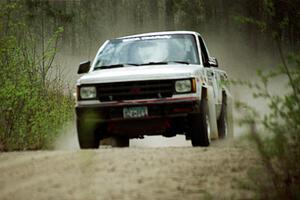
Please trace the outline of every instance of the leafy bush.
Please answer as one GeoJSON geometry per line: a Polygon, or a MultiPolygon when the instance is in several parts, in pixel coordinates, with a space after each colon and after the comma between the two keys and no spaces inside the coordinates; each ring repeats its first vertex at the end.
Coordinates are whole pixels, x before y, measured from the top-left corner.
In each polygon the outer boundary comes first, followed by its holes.
{"type": "Polygon", "coordinates": [[[66,121],[71,119],[72,115],[72,95],[64,88],[64,83],[58,69],[54,67],[53,62],[55,57],[57,44],[63,29],[59,28],[45,43],[45,38],[40,39],[34,31],[27,26],[24,19],[15,17],[19,15],[21,8],[18,4],[14,3],[8,4],[1,4],[0,13],[0,103],[0,150],[14,150],[39,149],[48,147],[66,121]],[[41,43],[43,48],[38,47],[41,43]]]}
{"type": "Polygon", "coordinates": [[[239,109],[247,110],[246,114],[244,117],[243,122],[249,123],[251,128],[251,133],[250,138],[255,144],[262,159],[263,168],[254,169],[256,173],[250,173],[250,178],[254,183],[251,188],[258,192],[260,198],[265,199],[300,199],[300,165],[299,161],[300,155],[300,93],[300,58],[291,54],[288,59],[290,67],[282,66],[276,70],[266,73],[259,72],[260,83],[252,83],[245,81],[240,81],[239,84],[246,85],[254,90],[253,96],[256,98],[263,98],[268,104],[269,112],[261,118],[256,110],[243,103],[237,103],[239,109]],[[285,91],[280,94],[272,94],[269,90],[269,84],[274,78],[279,76],[283,76],[288,77],[288,85],[285,91]],[[256,129],[257,124],[263,125],[261,130],[256,129]],[[260,134],[263,131],[264,135],[260,134]]]}
{"type": "Polygon", "coordinates": [[[260,83],[255,83],[244,81],[234,81],[234,83],[245,85],[254,90],[252,95],[256,98],[263,98],[268,104],[269,111],[261,117],[257,111],[243,103],[237,103],[238,108],[244,108],[244,118],[242,122],[250,124],[251,139],[257,147],[258,152],[262,159],[262,167],[255,168],[255,173],[250,173],[249,177],[252,182],[251,188],[258,192],[259,198],[264,199],[300,199],[300,165],[299,161],[300,155],[300,57],[293,54],[287,56],[284,54],[283,45],[286,39],[284,36],[287,31],[294,14],[294,10],[295,0],[282,1],[272,0],[262,1],[265,15],[258,18],[240,16],[236,19],[243,23],[248,23],[256,25],[262,31],[269,33],[272,37],[277,46],[282,65],[276,69],[268,72],[258,72],[260,79],[260,83]],[[273,95],[269,88],[271,81],[278,80],[279,76],[282,84],[286,84],[285,91],[279,91],[281,92],[273,95]],[[256,129],[259,124],[260,128],[256,129]]]}

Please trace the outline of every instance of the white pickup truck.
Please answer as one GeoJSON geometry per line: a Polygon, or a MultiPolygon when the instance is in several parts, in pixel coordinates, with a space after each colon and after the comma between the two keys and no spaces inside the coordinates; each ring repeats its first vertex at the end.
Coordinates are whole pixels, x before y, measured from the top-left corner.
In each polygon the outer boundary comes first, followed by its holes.
{"type": "Polygon", "coordinates": [[[81,148],[98,148],[101,141],[107,138],[113,138],[114,146],[123,147],[129,146],[129,139],[134,138],[142,138],[146,135],[162,135],[168,137],[176,136],[178,134],[185,134],[186,139],[190,139],[193,146],[209,146],[212,139],[233,137],[232,110],[232,100],[230,92],[224,83],[227,79],[227,74],[218,68],[218,63],[216,59],[210,56],[205,43],[199,33],[187,31],[175,31],[173,32],[157,32],[123,37],[106,41],[100,48],[93,62],[88,61],[80,64],[78,74],[86,73],[77,82],[76,120],[79,143],[81,148]]]}

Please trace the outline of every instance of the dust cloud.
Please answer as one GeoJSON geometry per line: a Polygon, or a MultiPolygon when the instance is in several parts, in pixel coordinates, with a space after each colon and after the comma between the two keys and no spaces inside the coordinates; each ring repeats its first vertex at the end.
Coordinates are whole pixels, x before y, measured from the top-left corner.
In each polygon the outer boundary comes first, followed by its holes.
{"type": "Polygon", "coordinates": [[[65,125],[62,129],[59,135],[54,144],[54,149],[57,150],[72,150],[79,149],[79,144],[78,142],[76,129],[75,122],[69,122],[65,124],[65,125]]]}
{"type": "Polygon", "coordinates": [[[178,135],[178,136],[170,138],[168,138],[160,136],[147,136],[143,139],[132,139],[130,142],[130,146],[135,147],[186,147],[191,146],[191,142],[186,140],[184,135],[178,135]]]}
{"type": "MultiPolygon", "coordinates": [[[[130,147],[136,148],[137,147],[149,148],[158,147],[187,147],[191,146],[191,142],[185,140],[185,136],[183,135],[179,135],[171,138],[167,138],[162,136],[147,136],[146,135],[144,139],[131,139],[130,142],[130,147]]],[[[62,130],[55,142],[54,145],[54,149],[57,150],[74,150],[79,149],[79,147],[77,135],[75,122],[68,122],[62,130]]],[[[103,147],[106,148],[108,147],[103,147]]]]}
{"type": "MultiPolygon", "coordinates": [[[[168,138],[160,136],[147,136],[146,135],[144,139],[131,139],[130,142],[130,147],[144,147],[148,148],[157,147],[186,147],[191,146],[191,142],[185,140],[185,136],[181,135],[177,135],[179,136],[168,138]]],[[[54,143],[54,149],[57,150],[74,150],[79,149],[78,139],[77,137],[76,126],[74,122],[68,122],[65,127],[61,130],[61,133],[54,143]]]]}

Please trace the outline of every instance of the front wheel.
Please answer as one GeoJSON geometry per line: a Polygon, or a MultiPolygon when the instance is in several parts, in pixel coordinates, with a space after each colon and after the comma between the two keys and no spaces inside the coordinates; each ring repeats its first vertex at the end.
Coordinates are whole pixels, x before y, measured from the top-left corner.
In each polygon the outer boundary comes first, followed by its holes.
{"type": "Polygon", "coordinates": [[[95,149],[99,147],[99,137],[97,137],[97,125],[98,124],[87,121],[85,121],[78,119],[76,119],[76,121],[78,137],[79,144],[81,149],[95,149]]]}
{"type": "Polygon", "coordinates": [[[223,95],[223,99],[222,103],[221,112],[218,120],[217,121],[218,131],[218,135],[220,139],[224,139],[227,135],[228,130],[227,115],[226,110],[227,112],[227,104],[226,97],[227,96],[223,95]]]}
{"type": "Polygon", "coordinates": [[[207,99],[202,99],[200,103],[200,113],[192,114],[189,117],[189,123],[191,139],[192,144],[194,147],[199,146],[205,147],[210,145],[210,126],[208,112],[208,108],[207,99]]]}

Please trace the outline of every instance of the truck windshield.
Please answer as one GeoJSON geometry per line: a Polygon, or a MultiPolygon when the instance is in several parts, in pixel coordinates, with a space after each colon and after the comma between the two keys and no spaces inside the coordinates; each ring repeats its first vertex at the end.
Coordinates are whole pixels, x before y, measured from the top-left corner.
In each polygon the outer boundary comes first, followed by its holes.
{"type": "Polygon", "coordinates": [[[109,66],[125,66],[130,65],[134,66],[152,64],[158,63],[161,64],[176,63],[195,64],[199,64],[199,60],[198,53],[196,46],[195,37],[190,34],[178,34],[174,35],[161,35],[138,37],[111,40],[104,48],[97,57],[96,64],[94,69],[109,68],[109,66]]]}

